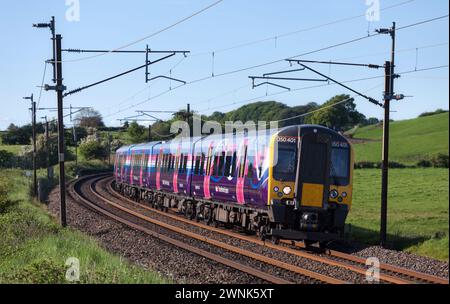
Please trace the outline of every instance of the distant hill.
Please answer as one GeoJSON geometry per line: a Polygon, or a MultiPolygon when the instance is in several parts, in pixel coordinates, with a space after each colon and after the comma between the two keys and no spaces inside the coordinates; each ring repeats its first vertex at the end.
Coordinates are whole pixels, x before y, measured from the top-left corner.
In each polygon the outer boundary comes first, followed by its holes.
{"type": "MultiPolygon", "coordinates": [[[[449,154],[449,113],[443,113],[430,116],[421,117],[414,119],[392,122],[390,126],[390,160],[408,164],[413,164],[422,159],[427,159],[439,153],[449,154]]],[[[379,162],[381,159],[382,124],[377,124],[356,129],[353,133],[356,161],[370,161],[379,162]]]]}
{"type": "MultiPolygon", "coordinates": [[[[235,110],[225,113],[219,112],[215,112],[211,115],[204,118],[207,120],[212,120],[224,123],[227,121],[241,121],[243,122],[252,121],[256,122],[261,121],[277,121],[303,114],[317,109],[319,105],[313,102],[304,105],[291,107],[282,103],[274,101],[265,101],[263,102],[257,102],[245,105],[235,110]]],[[[281,127],[294,124],[301,124],[303,121],[302,117],[279,123],[280,128],[281,127]]]]}

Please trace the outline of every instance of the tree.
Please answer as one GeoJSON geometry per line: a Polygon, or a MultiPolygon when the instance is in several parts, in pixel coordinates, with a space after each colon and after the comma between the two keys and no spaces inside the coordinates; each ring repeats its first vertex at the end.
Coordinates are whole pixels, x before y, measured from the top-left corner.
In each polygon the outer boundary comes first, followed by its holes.
{"type": "Polygon", "coordinates": [[[75,117],[75,120],[78,127],[87,128],[89,127],[94,128],[104,127],[105,126],[101,115],[99,112],[91,108],[84,108],[86,109],[82,109],[75,117]]]}
{"type": "MultiPolygon", "coordinates": [[[[47,165],[47,142],[45,134],[38,134],[36,143],[37,153],[36,157],[37,163],[37,168],[45,168],[47,165]]],[[[49,149],[49,156],[50,166],[56,165],[58,162],[58,137],[56,133],[53,133],[49,135],[48,145],[49,149]]],[[[25,159],[32,160],[33,151],[32,146],[27,146],[22,149],[21,156],[25,159]]],[[[74,159],[74,155],[67,148],[65,145],[65,160],[69,161],[74,159]]]]}
{"type": "Polygon", "coordinates": [[[425,112],[419,115],[419,117],[423,117],[435,115],[445,113],[449,112],[447,111],[449,110],[444,110],[439,108],[439,109],[436,110],[432,112],[425,112]]]}
{"type": "Polygon", "coordinates": [[[380,122],[378,118],[372,117],[371,117],[367,119],[366,124],[369,125],[374,125],[379,123],[380,122]]]}
{"type": "MultiPolygon", "coordinates": [[[[13,124],[10,124],[6,132],[2,136],[2,143],[10,145],[29,145],[31,142],[32,132],[32,128],[31,124],[29,124],[19,127],[13,124]]],[[[36,132],[41,133],[45,130],[42,123],[36,123],[36,132]]]]}
{"type": "Polygon", "coordinates": [[[80,145],[79,146],[79,150],[81,155],[87,160],[100,159],[105,160],[108,155],[108,148],[107,144],[101,141],[94,135],[89,135],[84,139],[82,140],[80,145]]]}
{"type": "Polygon", "coordinates": [[[68,146],[76,146],[77,143],[88,135],[88,130],[85,128],[79,127],[75,127],[70,129],[65,129],[65,144],[68,146]],[[74,138],[74,130],[76,135],[74,138]],[[75,140],[76,138],[76,142],[75,140]]]}
{"type": "Polygon", "coordinates": [[[356,104],[354,103],[354,99],[347,95],[342,94],[335,96],[322,105],[323,110],[314,113],[307,118],[307,122],[314,124],[322,125],[332,129],[339,130],[344,130],[355,125],[356,124],[363,123],[366,119],[364,115],[356,110],[356,104]],[[346,103],[342,101],[347,100],[346,103]]]}
{"type": "Polygon", "coordinates": [[[282,110],[279,114],[279,118],[276,120],[284,120],[279,123],[279,127],[283,127],[293,125],[300,125],[305,123],[306,121],[305,116],[301,116],[300,115],[310,112],[319,108],[319,104],[312,102],[309,103],[303,106],[298,106],[282,110]],[[291,119],[289,119],[293,117],[297,118],[291,119]],[[295,116],[300,116],[299,118],[295,116]]]}
{"type": "Polygon", "coordinates": [[[14,156],[14,154],[10,152],[4,150],[0,150],[0,168],[8,167],[10,164],[14,156]]]}
{"type": "Polygon", "coordinates": [[[128,135],[132,143],[137,143],[145,141],[147,138],[147,134],[146,129],[145,127],[140,125],[136,122],[132,122],[127,130],[128,135]]]}

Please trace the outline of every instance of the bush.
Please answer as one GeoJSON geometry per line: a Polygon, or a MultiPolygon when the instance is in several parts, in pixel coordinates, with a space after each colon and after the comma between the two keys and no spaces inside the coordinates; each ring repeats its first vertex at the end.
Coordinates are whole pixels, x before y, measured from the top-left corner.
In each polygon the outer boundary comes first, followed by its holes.
{"type": "MultiPolygon", "coordinates": [[[[401,163],[396,162],[394,161],[390,161],[389,164],[389,168],[406,168],[407,166],[401,163]]],[[[381,168],[381,163],[380,166],[381,168]]]]}
{"type": "Polygon", "coordinates": [[[46,258],[34,261],[30,264],[20,269],[17,269],[8,274],[3,279],[8,282],[26,284],[59,284],[67,282],[65,279],[66,267],[62,264],[56,262],[50,259],[44,259],[46,258]]]}
{"type": "Polygon", "coordinates": [[[425,112],[419,115],[419,117],[423,117],[435,115],[449,112],[447,110],[439,109],[435,110],[437,111],[431,112],[425,112]]]}
{"type": "MultiPolygon", "coordinates": [[[[381,169],[382,167],[382,162],[374,162],[366,161],[362,161],[360,162],[356,162],[354,166],[355,169],[374,169],[372,168],[381,169]]],[[[390,161],[389,164],[389,168],[407,168],[407,166],[401,163],[396,162],[394,161],[390,161]]]]}
{"type": "Polygon", "coordinates": [[[108,151],[107,144],[104,144],[106,143],[100,141],[98,137],[95,135],[89,135],[84,139],[82,140],[80,145],[79,146],[79,150],[81,155],[87,160],[100,159],[105,160],[108,155],[108,151]]]}
{"type": "Polygon", "coordinates": [[[416,163],[417,167],[421,167],[426,168],[432,167],[432,162],[429,160],[422,159],[424,160],[419,160],[421,161],[417,162],[417,165],[416,163]]]}
{"type": "Polygon", "coordinates": [[[107,152],[105,148],[98,142],[90,141],[92,142],[86,142],[80,145],[79,150],[80,150],[80,154],[87,160],[100,159],[105,159],[107,156],[107,152]]]}
{"type": "Polygon", "coordinates": [[[0,150],[0,168],[9,167],[11,163],[14,156],[14,154],[10,152],[4,150],[0,150]]]}
{"type": "Polygon", "coordinates": [[[10,189],[10,187],[9,183],[6,179],[0,178],[0,214],[3,214],[9,210],[15,203],[8,199],[8,189],[10,189]]]}
{"type": "Polygon", "coordinates": [[[376,162],[364,161],[360,161],[362,162],[356,162],[355,165],[355,169],[366,169],[381,168],[381,164],[376,162]]]}
{"type": "MultiPolygon", "coordinates": [[[[36,159],[38,168],[47,168],[47,157],[49,156],[49,166],[53,166],[58,164],[58,139],[57,134],[50,134],[48,142],[44,134],[38,134],[37,139],[37,152],[36,159]],[[49,154],[47,156],[47,143],[49,150],[49,154]]],[[[20,155],[21,161],[23,160],[28,162],[32,161],[33,150],[33,146],[24,146],[20,155]]],[[[68,161],[72,160],[75,158],[72,152],[66,146],[64,151],[65,155],[65,160],[68,161]]]]}
{"type": "Polygon", "coordinates": [[[444,155],[446,154],[439,153],[438,155],[434,156],[431,160],[433,167],[438,168],[449,168],[449,155],[444,155]]]}

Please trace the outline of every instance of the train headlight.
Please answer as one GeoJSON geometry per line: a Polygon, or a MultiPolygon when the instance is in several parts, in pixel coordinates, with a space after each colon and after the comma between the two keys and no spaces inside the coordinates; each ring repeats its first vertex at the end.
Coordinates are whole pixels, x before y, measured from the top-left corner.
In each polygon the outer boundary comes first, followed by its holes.
{"type": "Polygon", "coordinates": [[[290,194],[292,190],[291,187],[287,186],[283,188],[283,192],[285,195],[289,195],[290,194]]]}
{"type": "Polygon", "coordinates": [[[277,187],[274,187],[274,190],[273,188],[274,192],[279,192],[279,187],[275,186],[277,187]]]}
{"type": "Polygon", "coordinates": [[[347,197],[347,192],[344,192],[341,194],[343,198],[347,197]]]}
{"type": "Polygon", "coordinates": [[[337,190],[333,189],[334,190],[330,191],[330,198],[335,199],[339,196],[339,194],[337,190]]]}

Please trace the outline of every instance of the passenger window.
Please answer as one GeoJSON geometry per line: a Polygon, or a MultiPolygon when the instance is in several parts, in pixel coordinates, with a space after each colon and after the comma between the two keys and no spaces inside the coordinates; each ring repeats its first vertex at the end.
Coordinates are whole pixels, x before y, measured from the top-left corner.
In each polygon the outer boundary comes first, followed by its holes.
{"type": "Polygon", "coordinates": [[[179,173],[183,173],[184,161],[184,156],[185,155],[181,154],[178,159],[177,164],[177,169],[179,173]]]}
{"type": "Polygon", "coordinates": [[[239,177],[244,177],[245,172],[245,168],[247,157],[247,146],[245,146],[243,156],[241,156],[241,161],[239,171],[239,177]]]}
{"type": "Polygon", "coordinates": [[[232,167],[231,170],[231,176],[233,176],[234,177],[236,173],[237,156],[237,152],[235,150],[233,153],[232,167]]]}
{"type": "Polygon", "coordinates": [[[211,168],[212,158],[213,157],[212,152],[212,147],[210,148],[209,149],[206,165],[205,172],[206,170],[206,175],[208,175],[209,176],[211,172],[211,168]]]}
{"type": "Polygon", "coordinates": [[[183,172],[186,173],[187,173],[187,167],[188,159],[188,155],[185,155],[184,157],[183,168],[183,172]]]}
{"type": "Polygon", "coordinates": [[[248,170],[247,177],[250,179],[254,178],[253,177],[253,165],[249,160],[248,170]]]}
{"type": "Polygon", "coordinates": [[[220,159],[219,157],[218,172],[218,176],[223,176],[224,174],[225,157],[226,153],[223,151],[221,154],[220,159]]]}
{"type": "Polygon", "coordinates": [[[200,157],[198,154],[195,158],[194,172],[193,173],[194,175],[198,175],[199,171],[200,163],[200,157]]]}
{"type": "Polygon", "coordinates": [[[232,157],[233,156],[229,155],[225,157],[225,161],[224,176],[229,176],[231,172],[232,157]]]}
{"type": "Polygon", "coordinates": [[[204,175],[205,158],[205,154],[203,152],[201,155],[200,168],[199,173],[200,175],[204,175]]]}

